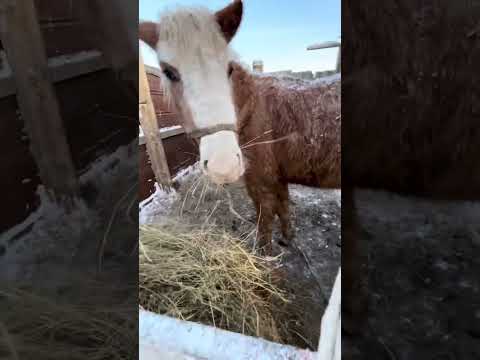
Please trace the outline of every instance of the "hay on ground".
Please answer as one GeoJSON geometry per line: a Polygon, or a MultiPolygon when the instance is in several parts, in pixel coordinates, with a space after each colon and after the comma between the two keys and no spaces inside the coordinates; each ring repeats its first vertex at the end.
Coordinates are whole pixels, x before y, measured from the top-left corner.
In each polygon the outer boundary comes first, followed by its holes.
{"type": "Polygon", "coordinates": [[[99,360],[108,359],[130,360],[135,357],[138,345],[138,339],[134,330],[137,326],[137,319],[132,311],[136,298],[128,294],[134,294],[135,287],[122,289],[127,296],[122,296],[123,303],[113,303],[112,297],[116,295],[115,291],[105,291],[103,283],[79,286],[75,301],[62,301],[52,294],[38,294],[24,288],[6,288],[0,291],[0,305],[2,309],[0,317],[0,359],[36,359],[40,360],[81,359],[99,360]]]}
{"type": "Polygon", "coordinates": [[[192,228],[180,223],[171,223],[160,227],[140,226],[140,270],[139,274],[140,290],[140,305],[147,310],[190,321],[211,325],[228,330],[281,342],[277,327],[274,320],[275,316],[272,304],[279,301],[283,303],[287,301],[282,291],[273,284],[274,264],[276,259],[267,260],[252,253],[245,240],[239,239],[224,231],[214,227],[192,228]]]}

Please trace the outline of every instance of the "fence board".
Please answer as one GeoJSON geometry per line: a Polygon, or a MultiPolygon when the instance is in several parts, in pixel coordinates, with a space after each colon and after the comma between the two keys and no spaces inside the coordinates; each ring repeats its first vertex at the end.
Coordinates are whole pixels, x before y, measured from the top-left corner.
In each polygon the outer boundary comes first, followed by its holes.
{"type": "Polygon", "coordinates": [[[34,5],[32,0],[15,2],[5,1],[0,2],[0,36],[12,69],[16,85],[19,107],[26,126],[35,160],[39,169],[41,179],[45,187],[51,190],[56,197],[71,197],[77,192],[77,180],[73,163],[60,114],[58,102],[52,85],[49,79],[48,67],[44,44],[34,5]]]}
{"type": "Polygon", "coordinates": [[[150,88],[148,82],[142,57],[140,55],[139,64],[139,109],[140,121],[145,137],[147,150],[158,185],[159,184],[169,190],[171,183],[171,179],[167,161],[161,138],[158,137],[159,130],[154,108],[150,94],[150,88]]]}

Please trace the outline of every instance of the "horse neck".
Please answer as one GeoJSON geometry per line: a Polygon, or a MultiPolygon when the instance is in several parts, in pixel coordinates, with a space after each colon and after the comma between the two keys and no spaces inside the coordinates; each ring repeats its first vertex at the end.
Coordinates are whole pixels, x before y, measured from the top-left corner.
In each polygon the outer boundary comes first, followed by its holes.
{"type": "Polygon", "coordinates": [[[255,101],[256,101],[253,89],[251,83],[243,83],[239,86],[234,86],[233,90],[234,94],[234,103],[237,114],[237,120],[239,124],[244,123],[245,119],[250,116],[253,112],[254,106],[255,101]]]}

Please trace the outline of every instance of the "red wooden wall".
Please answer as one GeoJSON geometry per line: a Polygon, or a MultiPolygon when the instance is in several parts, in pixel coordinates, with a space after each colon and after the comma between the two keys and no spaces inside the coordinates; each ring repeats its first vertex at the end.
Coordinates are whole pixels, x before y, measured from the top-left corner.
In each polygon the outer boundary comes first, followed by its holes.
{"type": "MultiPolygon", "coordinates": [[[[198,148],[196,144],[184,134],[180,134],[164,139],[163,143],[170,171],[173,176],[182,169],[196,163],[198,156],[198,148]]],[[[181,118],[169,107],[164,98],[158,69],[146,66],[147,75],[158,123],[160,128],[181,125],[181,118]]],[[[140,145],[140,167],[139,171],[140,181],[140,199],[142,200],[148,197],[154,190],[155,177],[149,163],[145,145],[140,145]]]]}

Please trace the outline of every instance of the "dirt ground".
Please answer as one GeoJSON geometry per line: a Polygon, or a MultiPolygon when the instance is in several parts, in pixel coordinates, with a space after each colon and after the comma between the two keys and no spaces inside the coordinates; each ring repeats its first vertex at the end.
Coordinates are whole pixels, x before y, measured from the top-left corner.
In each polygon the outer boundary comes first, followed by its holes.
{"type": "Polygon", "coordinates": [[[404,360],[411,359],[446,360],[480,359],[480,203],[462,202],[436,202],[399,196],[384,192],[362,191],[357,195],[361,223],[366,231],[362,238],[364,248],[368,253],[369,308],[368,327],[362,338],[342,337],[343,359],[391,359],[404,360]]]}
{"type": "MultiPolygon", "coordinates": [[[[315,189],[291,184],[289,188],[291,194],[293,223],[297,229],[293,247],[285,248],[278,245],[280,234],[278,222],[274,228],[273,243],[273,256],[283,253],[281,260],[282,287],[288,291],[291,302],[286,310],[292,317],[283,321],[290,336],[289,343],[304,348],[317,349],[321,317],[326,306],[341,259],[340,218],[340,191],[315,189]]],[[[193,170],[179,179],[178,197],[173,196],[168,200],[159,196],[141,210],[140,222],[159,223],[170,217],[182,216],[182,221],[200,226],[206,223],[214,224],[240,236],[254,232],[256,227],[254,207],[242,183],[228,185],[223,188],[219,188],[212,185],[205,187],[197,171],[193,170]]],[[[255,237],[251,236],[252,242],[255,237]]]]}

